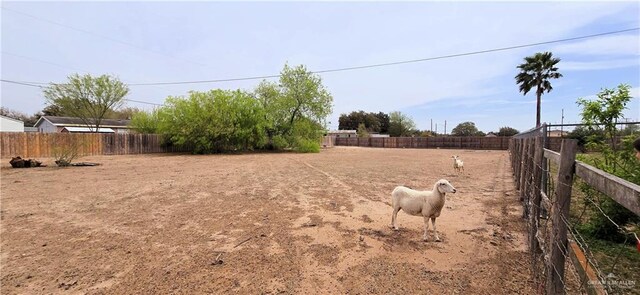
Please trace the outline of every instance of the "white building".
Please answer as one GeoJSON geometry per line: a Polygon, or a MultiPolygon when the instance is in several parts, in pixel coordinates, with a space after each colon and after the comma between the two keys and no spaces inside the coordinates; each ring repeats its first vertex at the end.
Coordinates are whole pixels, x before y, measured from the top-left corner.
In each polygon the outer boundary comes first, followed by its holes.
{"type": "Polygon", "coordinates": [[[357,137],[357,131],[355,130],[335,130],[327,132],[328,137],[329,136],[339,138],[344,138],[357,137]]]}
{"type": "MultiPolygon", "coordinates": [[[[36,123],[34,127],[38,128],[38,132],[49,133],[61,132],[84,133],[93,132],[93,128],[89,128],[85,122],[80,118],[70,117],[42,116],[36,123]]],[[[124,134],[129,133],[130,128],[129,126],[130,120],[110,119],[102,119],[98,133],[113,133],[124,134]]]]}
{"type": "Polygon", "coordinates": [[[0,115],[0,132],[24,132],[24,122],[15,119],[0,115]]]}

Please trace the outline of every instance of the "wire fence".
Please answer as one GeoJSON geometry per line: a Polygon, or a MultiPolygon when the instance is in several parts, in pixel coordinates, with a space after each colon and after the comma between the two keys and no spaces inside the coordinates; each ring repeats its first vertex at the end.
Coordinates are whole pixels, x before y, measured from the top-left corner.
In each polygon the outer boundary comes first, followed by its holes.
{"type": "Polygon", "coordinates": [[[510,140],[509,149],[515,182],[519,192],[523,207],[523,216],[527,221],[529,231],[528,238],[531,260],[531,271],[539,294],[640,294],[640,278],[638,274],[640,270],[640,242],[636,233],[622,225],[618,224],[604,212],[602,198],[608,198],[622,205],[633,214],[640,215],[640,186],[633,184],[576,160],[577,148],[577,140],[567,139],[562,140],[559,153],[545,147],[548,136],[548,125],[543,126],[519,134],[510,140]],[[626,239],[614,247],[602,247],[601,242],[583,233],[586,214],[603,218],[606,222],[610,222],[626,239]],[[589,187],[593,193],[585,194],[581,187],[589,187]],[[630,243],[637,243],[637,251],[630,243]]]}

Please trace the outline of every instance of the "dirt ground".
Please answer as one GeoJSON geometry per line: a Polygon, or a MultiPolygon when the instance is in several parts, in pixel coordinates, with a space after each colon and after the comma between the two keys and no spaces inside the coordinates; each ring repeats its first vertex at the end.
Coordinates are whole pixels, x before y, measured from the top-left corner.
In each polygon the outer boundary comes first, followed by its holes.
{"type": "MultiPolygon", "coordinates": [[[[395,149],[336,147],[313,154],[182,155],[91,156],[79,159],[103,164],[93,167],[11,169],[3,158],[1,173],[1,282],[1,294],[183,294],[208,293],[281,294],[535,294],[529,271],[521,211],[509,168],[508,152],[429,149],[395,149]],[[427,191],[440,178],[447,178],[459,192],[450,195],[436,224],[442,242],[422,241],[424,220],[401,212],[398,216],[399,231],[390,230],[390,193],[397,184],[427,191]],[[452,166],[452,154],[460,155],[465,162],[465,174],[456,175],[452,166]]],[[[39,159],[51,164],[51,159],[39,159]]]]}

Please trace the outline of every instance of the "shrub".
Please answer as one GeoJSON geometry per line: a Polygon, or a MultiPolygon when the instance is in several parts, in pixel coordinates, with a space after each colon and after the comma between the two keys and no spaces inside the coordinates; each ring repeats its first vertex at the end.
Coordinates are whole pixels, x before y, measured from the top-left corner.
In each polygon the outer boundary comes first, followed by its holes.
{"type": "Polygon", "coordinates": [[[320,143],[316,141],[308,139],[301,139],[297,140],[296,145],[294,148],[295,151],[305,153],[319,153],[320,151],[320,143]]]}

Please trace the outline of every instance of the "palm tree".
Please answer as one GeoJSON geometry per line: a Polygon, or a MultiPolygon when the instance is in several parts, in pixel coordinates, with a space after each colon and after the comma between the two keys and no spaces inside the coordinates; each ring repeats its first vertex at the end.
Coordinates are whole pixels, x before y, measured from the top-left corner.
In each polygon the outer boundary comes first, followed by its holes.
{"type": "Polygon", "coordinates": [[[533,88],[536,87],[537,104],[536,121],[536,127],[540,127],[541,107],[541,96],[545,91],[548,93],[553,89],[550,82],[550,79],[556,79],[563,76],[559,73],[556,64],[561,60],[553,57],[551,52],[545,52],[543,53],[537,53],[532,56],[524,57],[525,62],[517,67],[521,71],[515,78],[521,92],[525,95],[533,88]]]}

